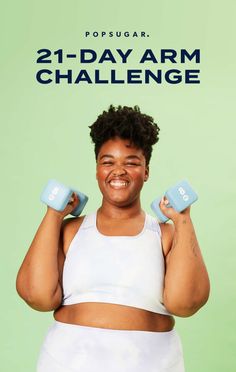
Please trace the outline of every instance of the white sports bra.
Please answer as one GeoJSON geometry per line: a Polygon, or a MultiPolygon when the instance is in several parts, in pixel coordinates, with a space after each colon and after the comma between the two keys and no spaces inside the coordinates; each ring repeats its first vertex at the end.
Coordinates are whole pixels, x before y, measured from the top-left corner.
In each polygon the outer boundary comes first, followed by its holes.
{"type": "Polygon", "coordinates": [[[108,236],[104,235],[98,231],[96,222],[97,212],[93,212],[85,217],[79,229],[75,235],[69,247],[64,264],[63,275],[63,298],[62,305],[68,305],[85,302],[98,302],[118,304],[135,307],[157,313],[168,315],[170,314],[163,305],[163,289],[165,268],[161,242],[161,232],[160,227],[156,219],[146,213],[145,222],[143,229],[138,235],[132,236],[108,236]]]}

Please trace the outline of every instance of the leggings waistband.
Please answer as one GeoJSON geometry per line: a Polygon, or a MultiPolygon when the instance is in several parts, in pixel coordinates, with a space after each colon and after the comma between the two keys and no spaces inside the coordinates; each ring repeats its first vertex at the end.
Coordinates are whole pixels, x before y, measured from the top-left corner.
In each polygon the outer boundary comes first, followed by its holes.
{"type": "Polygon", "coordinates": [[[77,325],[55,321],[49,328],[42,346],[39,359],[37,372],[59,372],[63,371],[94,372],[102,372],[106,371],[119,372],[184,372],[184,367],[181,342],[175,329],[167,332],[160,332],[136,330],[120,330],[77,325]]]}

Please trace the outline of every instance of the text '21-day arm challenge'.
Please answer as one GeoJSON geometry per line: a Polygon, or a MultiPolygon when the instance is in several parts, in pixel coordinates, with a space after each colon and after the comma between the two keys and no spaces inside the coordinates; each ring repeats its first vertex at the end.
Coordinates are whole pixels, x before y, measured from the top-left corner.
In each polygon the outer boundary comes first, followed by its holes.
{"type": "Polygon", "coordinates": [[[200,49],[195,49],[191,51],[184,49],[177,50],[171,49],[162,49],[157,52],[151,49],[147,49],[139,53],[133,49],[121,50],[123,49],[105,49],[99,53],[92,49],[81,49],[73,53],[60,49],[54,51],[49,49],[41,49],[37,51],[38,56],[36,61],[40,68],[36,73],[36,79],[38,83],[43,84],[145,84],[160,84],[164,83],[169,84],[200,84],[200,71],[199,67],[200,61],[200,49]],[[120,69],[120,65],[126,65],[128,69],[120,69]],[[67,67],[71,62],[72,68],[67,67]],[[150,68],[143,68],[147,66],[150,68]]]}

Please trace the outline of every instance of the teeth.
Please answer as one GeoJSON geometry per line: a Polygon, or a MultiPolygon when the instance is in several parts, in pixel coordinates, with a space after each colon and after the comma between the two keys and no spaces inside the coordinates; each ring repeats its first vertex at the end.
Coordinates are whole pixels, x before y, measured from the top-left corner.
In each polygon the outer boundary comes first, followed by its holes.
{"type": "Polygon", "coordinates": [[[128,184],[128,182],[119,180],[112,180],[111,182],[110,180],[110,184],[111,186],[120,187],[126,187],[128,184]]]}

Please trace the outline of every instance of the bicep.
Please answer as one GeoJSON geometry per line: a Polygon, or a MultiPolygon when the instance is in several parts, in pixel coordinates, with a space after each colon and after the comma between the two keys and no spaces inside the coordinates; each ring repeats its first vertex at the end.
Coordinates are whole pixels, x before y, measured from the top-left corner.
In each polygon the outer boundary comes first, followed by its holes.
{"type": "Polygon", "coordinates": [[[58,281],[54,291],[51,298],[48,303],[49,304],[45,304],[45,308],[40,308],[41,311],[50,311],[55,310],[61,305],[63,293],[62,284],[62,276],[65,258],[63,251],[63,242],[61,234],[60,234],[58,251],[57,256],[58,276],[58,281]]]}

